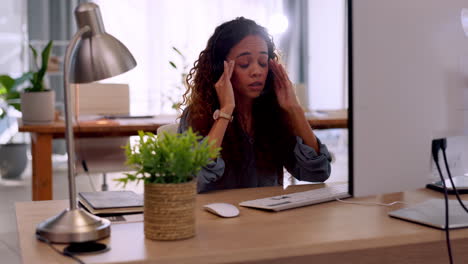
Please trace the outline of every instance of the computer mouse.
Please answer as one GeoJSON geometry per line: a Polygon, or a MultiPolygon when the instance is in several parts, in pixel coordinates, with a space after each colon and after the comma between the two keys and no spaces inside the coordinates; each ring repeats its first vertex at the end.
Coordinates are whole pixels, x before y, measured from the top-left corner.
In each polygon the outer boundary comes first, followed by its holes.
{"type": "Polygon", "coordinates": [[[204,205],[204,208],[208,211],[212,213],[221,217],[225,217],[227,218],[231,217],[235,217],[239,215],[239,211],[237,207],[231,204],[225,203],[212,203],[210,204],[204,205]]]}

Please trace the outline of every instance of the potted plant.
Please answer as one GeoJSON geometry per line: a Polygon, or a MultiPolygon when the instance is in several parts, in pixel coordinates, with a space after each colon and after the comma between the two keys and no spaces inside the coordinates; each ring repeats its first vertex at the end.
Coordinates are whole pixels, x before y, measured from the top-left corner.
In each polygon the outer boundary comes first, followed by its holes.
{"type": "Polygon", "coordinates": [[[12,128],[11,122],[14,118],[11,113],[15,111],[14,109],[20,112],[19,96],[18,87],[30,78],[30,73],[26,73],[16,79],[13,78],[8,75],[0,75],[0,134],[7,133],[6,138],[6,143],[0,144],[0,174],[3,179],[19,179],[27,164],[27,158],[26,154],[27,150],[27,144],[23,142],[15,142],[13,133],[10,132],[12,128]]]}
{"type": "Polygon", "coordinates": [[[130,181],[144,181],[144,233],[146,238],[158,240],[173,240],[193,237],[195,233],[195,218],[196,174],[214,158],[219,155],[219,148],[215,148],[213,144],[197,135],[191,129],[181,134],[172,134],[164,133],[163,137],[158,137],[152,133],[139,131],[139,142],[132,147],[129,143],[126,147],[127,164],[135,169],[135,173],[127,173],[125,178],[116,179],[125,185],[130,181]]]}
{"type": "Polygon", "coordinates": [[[55,118],[55,95],[54,91],[47,88],[44,84],[44,78],[47,70],[49,58],[53,42],[49,41],[45,48],[41,51],[41,65],[39,68],[37,61],[37,51],[30,45],[33,56],[33,63],[34,69],[31,73],[29,79],[31,86],[27,87],[20,95],[21,99],[22,119],[24,124],[40,124],[53,122],[55,118]]]}

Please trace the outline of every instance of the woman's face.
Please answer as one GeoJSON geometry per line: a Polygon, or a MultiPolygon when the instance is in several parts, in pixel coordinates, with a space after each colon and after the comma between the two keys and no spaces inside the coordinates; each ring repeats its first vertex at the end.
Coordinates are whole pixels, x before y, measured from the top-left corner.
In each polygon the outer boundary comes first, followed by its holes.
{"type": "Polygon", "coordinates": [[[268,72],[268,50],[266,42],[259,35],[249,35],[242,40],[231,49],[227,57],[227,61],[234,60],[235,64],[231,80],[236,97],[239,97],[247,99],[253,99],[258,97],[264,88],[268,72]]]}

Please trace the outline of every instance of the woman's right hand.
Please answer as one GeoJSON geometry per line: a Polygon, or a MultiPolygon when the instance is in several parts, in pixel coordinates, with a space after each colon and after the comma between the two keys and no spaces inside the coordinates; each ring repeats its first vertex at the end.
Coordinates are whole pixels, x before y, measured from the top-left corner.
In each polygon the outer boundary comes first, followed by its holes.
{"type": "Polygon", "coordinates": [[[235,101],[233,89],[231,79],[235,64],[234,59],[229,62],[224,61],[224,69],[223,73],[218,81],[216,82],[215,87],[218,98],[220,105],[220,110],[225,113],[231,115],[234,109],[235,105],[235,101]]]}

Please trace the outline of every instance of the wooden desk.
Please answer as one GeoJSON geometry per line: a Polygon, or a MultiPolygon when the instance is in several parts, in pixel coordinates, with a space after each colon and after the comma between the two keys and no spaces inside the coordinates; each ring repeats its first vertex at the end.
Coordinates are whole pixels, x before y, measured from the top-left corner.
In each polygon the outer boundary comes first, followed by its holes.
{"type": "MultiPolygon", "coordinates": [[[[32,201],[53,199],[52,186],[52,140],[55,138],[64,138],[65,134],[65,127],[64,122],[56,122],[46,125],[24,125],[20,122],[18,131],[31,133],[32,174],[32,201]]],[[[158,127],[165,124],[174,123],[176,116],[158,116],[151,119],[133,119],[105,120],[78,122],[74,128],[75,138],[84,137],[101,137],[124,136],[136,135],[138,130],[151,131],[155,133],[158,127]]],[[[347,110],[341,110],[339,111],[328,111],[323,114],[307,114],[309,122],[314,129],[343,128],[347,127],[347,110]]]]}
{"type": "MultiPolygon", "coordinates": [[[[230,190],[198,195],[196,209],[196,236],[191,239],[167,242],[154,241],[143,238],[143,222],[115,224],[111,225],[111,236],[102,241],[110,246],[111,250],[105,253],[79,257],[86,263],[263,263],[315,263],[374,263],[448,263],[448,259],[444,231],[388,217],[386,212],[406,206],[399,204],[389,207],[344,204],[339,202],[331,202],[274,213],[270,212],[240,207],[240,217],[224,219],[213,215],[203,210],[202,205],[214,202],[225,202],[236,204],[242,201],[314,188],[308,185],[290,187],[284,192],[281,187],[271,187],[230,190]]],[[[56,253],[45,244],[36,240],[34,234],[36,225],[49,217],[57,214],[68,205],[67,201],[16,202],[16,213],[22,259],[24,263],[74,263],[73,261],[56,253]]],[[[430,197],[443,197],[439,193],[427,189],[415,191],[368,197],[347,199],[347,201],[381,202],[386,203],[398,200],[413,203],[421,202],[430,197]]],[[[450,231],[455,263],[466,263],[468,259],[468,229],[450,231]]],[[[65,246],[55,245],[61,249],[65,246]]]]}
{"type": "Polygon", "coordinates": [[[323,110],[321,111],[307,112],[306,115],[313,129],[322,129],[343,128],[348,128],[348,110],[323,110]]]}

